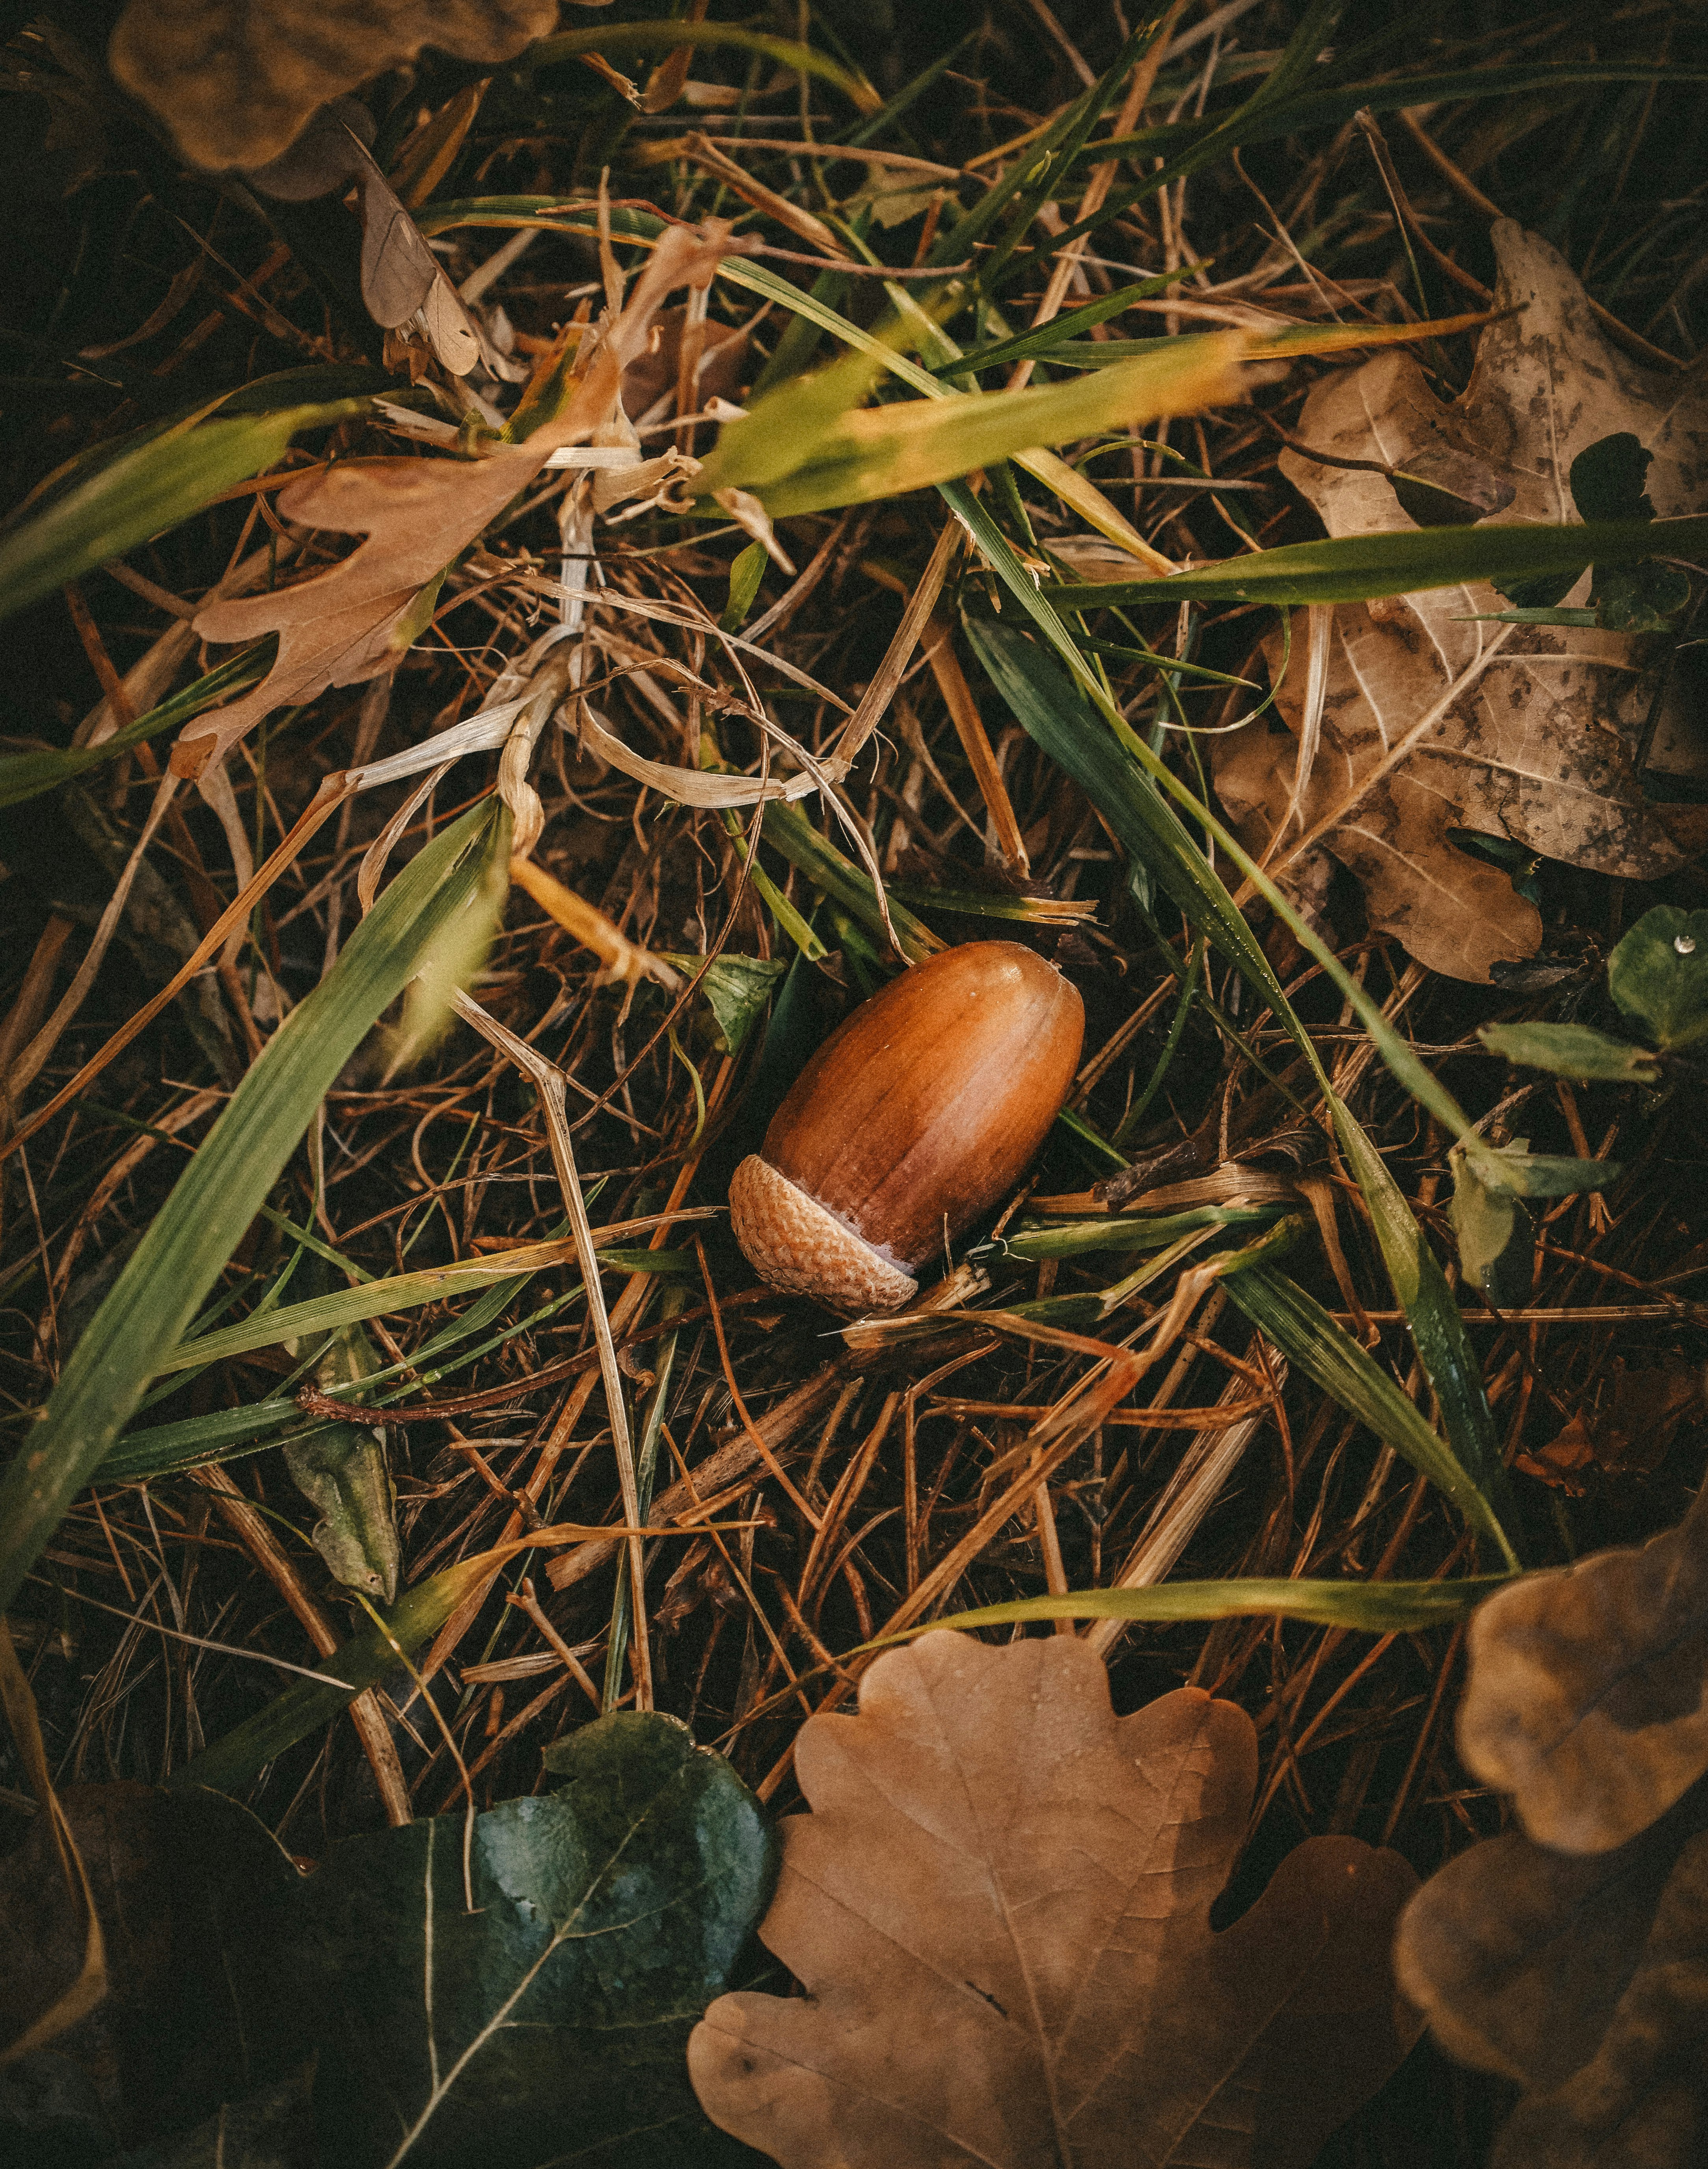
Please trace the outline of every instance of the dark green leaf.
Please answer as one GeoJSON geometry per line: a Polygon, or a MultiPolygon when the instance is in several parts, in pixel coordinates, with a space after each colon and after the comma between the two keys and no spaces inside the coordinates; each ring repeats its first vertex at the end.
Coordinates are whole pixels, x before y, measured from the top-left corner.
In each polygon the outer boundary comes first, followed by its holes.
{"type": "Polygon", "coordinates": [[[406,2162],[412,2169],[568,2163],[620,2169],[682,2169],[754,2159],[706,2122],[689,2087],[683,2051],[705,2006],[727,1986],[770,1891],[772,1836],[764,1811],[725,1760],[695,1746],[685,1726],[663,1715],[616,1713],[584,1727],[546,1752],[558,1791],[508,1802],[475,1819],[470,1857],[475,1911],[466,1909],[463,1816],[425,1820],[338,1845],[303,1891],[304,1938],[327,1995],[329,2033],[318,2089],[322,2131],[337,2133],[340,2169],[406,2162]]]}
{"type": "Polygon", "coordinates": [[[1663,905],[1648,911],[1619,942],[1610,960],[1609,982],[1615,1003],[1663,1049],[1682,1048],[1708,1037],[1708,909],[1688,912],[1678,907],[1663,905]]]}
{"type": "Polygon", "coordinates": [[[713,959],[707,968],[703,957],[660,951],[689,979],[697,979],[697,989],[710,1008],[725,1048],[732,1054],[738,1053],[764,1015],[772,996],[788,968],[785,963],[726,952],[713,959]]]}
{"type": "Polygon", "coordinates": [[[1558,525],[1490,524],[1353,536],[1259,552],[1217,566],[1141,582],[1076,583],[1044,589],[1057,608],[1080,611],[1109,603],[1124,607],[1143,603],[1174,606],[1184,600],[1250,601],[1282,605],[1350,602],[1487,580],[1509,596],[1517,580],[1552,574],[1558,591],[1535,600],[1552,604],[1589,563],[1616,567],[1659,556],[1695,557],[1708,552],[1708,516],[1673,520],[1558,525]]]}
{"type": "MultiPolygon", "coordinates": [[[[144,2136],[193,2127],[226,2099],[280,2076],[310,2053],[310,2019],[281,1952],[278,1930],[299,1889],[296,1870],[263,1825],[231,1801],[193,1788],[173,1794],[137,1783],[69,1787],[61,1801],[90,1885],[105,1945],[109,1993],[88,2014],[45,2047],[0,2070],[0,2159],[27,2169],[66,2157],[81,2127],[105,2134],[98,2159],[144,2136]]],[[[83,1964],[85,1928],[81,1904],[69,1894],[48,1815],[36,1815],[21,1846],[0,1863],[0,2046],[13,2040],[72,1983],[83,1964]]]]}
{"type": "Polygon", "coordinates": [[[127,2153],[109,2165],[109,2169],[325,2169],[316,2140],[312,2098],[313,2065],[306,2064],[286,2078],[243,2099],[226,2103],[209,2120],[183,2136],[161,2140],[127,2153]]]}

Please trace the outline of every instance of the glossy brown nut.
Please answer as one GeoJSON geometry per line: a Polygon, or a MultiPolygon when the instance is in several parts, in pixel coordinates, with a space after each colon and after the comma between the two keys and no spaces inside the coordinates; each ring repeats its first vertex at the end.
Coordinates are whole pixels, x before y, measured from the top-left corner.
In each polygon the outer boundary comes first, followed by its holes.
{"type": "Polygon", "coordinates": [[[732,1225],[751,1264],[771,1283],[846,1312],[896,1308],[917,1290],[916,1272],[1012,1188],[1040,1148],[1074,1079],[1083,1034],[1083,1007],[1076,989],[1028,948],[994,941],[955,946],[913,967],[854,1011],[809,1063],[769,1123],[762,1152],[742,1162],[731,1186],[732,1225]]]}

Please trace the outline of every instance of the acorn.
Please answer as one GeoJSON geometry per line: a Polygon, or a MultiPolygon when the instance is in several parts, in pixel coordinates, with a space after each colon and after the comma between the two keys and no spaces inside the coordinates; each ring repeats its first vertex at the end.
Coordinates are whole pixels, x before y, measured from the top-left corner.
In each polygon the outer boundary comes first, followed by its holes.
{"type": "Polygon", "coordinates": [[[984,941],[953,947],[913,967],[852,1012],[809,1062],[771,1120],[761,1149],[738,1166],[729,1191],[733,1231],[748,1260],[768,1283],[849,1314],[897,1309],[917,1292],[919,1270],[1010,1190],[1036,1154],[1072,1086],[1082,1047],[1084,1009],[1077,991],[1037,954],[1012,941],[984,941]]]}

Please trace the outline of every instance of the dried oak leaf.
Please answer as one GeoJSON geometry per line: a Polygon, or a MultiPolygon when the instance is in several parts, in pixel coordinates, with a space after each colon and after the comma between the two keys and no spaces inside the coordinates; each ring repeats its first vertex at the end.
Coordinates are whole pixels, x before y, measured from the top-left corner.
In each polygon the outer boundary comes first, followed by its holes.
{"type": "Polygon", "coordinates": [[[1703,1490],[1679,1525],[1641,1546],[1593,1553],[1567,1569],[1526,1575],[1492,1596],[1473,1616],[1467,1639],[1468,1673],[1458,1722],[1461,1756],[1480,1779],[1511,1793],[1524,1830],[1539,1842],[1568,1853],[1596,1853],[1620,1846],[1667,1811],[1708,1768],[1708,1490],[1703,1490]]]}
{"type": "Polygon", "coordinates": [[[202,168],[258,167],[285,151],[317,108],[377,74],[412,59],[428,45],[460,60],[478,63],[505,61],[555,26],[558,0],[129,0],[110,40],[109,59],[114,77],[167,123],[184,157],[202,168]]]}
{"type": "Polygon", "coordinates": [[[1525,2092],[1493,2149],[1489,2169],[1698,2169],[1708,2155],[1708,1791],[1699,1786],[1652,1826],[1616,1849],[1586,1857],[1555,1852],[1515,1831],[1475,1846],[1429,1880],[1402,1914],[1394,1954],[1400,1981],[1445,2049],[1461,2060],[1518,2081],[1525,2092]]]}
{"type": "MultiPolygon", "coordinates": [[[[1708,807],[1651,802],[1638,782],[1634,756],[1657,687],[1642,642],[1593,628],[1469,622],[1508,607],[1492,587],[1480,584],[1326,609],[1314,628],[1327,634],[1317,749],[1295,807],[1298,749],[1312,737],[1309,612],[1296,612],[1286,669],[1279,632],[1264,644],[1285,731],[1255,728],[1214,741],[1216,786],[1247,846],[1261,854],[1284,827],[1283,853],[1310,833],[1361,882],[1370,919],[1432,970],[1486,983],[1495,962],[1533,956],[1540,942],[1540,915],[1502,869],[1455,847],[1455,830],[1626,878],[1652,880],[1674,870],[1708,843],[1708,807]]],[[[1708,498],[1708,380],[1641,370],[1605,343],[1578,280],[1556,250],[1509,221],[1492,229],[1500,273],[1495,305],[1517,312],[1484,328],[1470,386],[1452,404],[1439,400],[1415,359],[1393,349],[1316,386],[1294,430],[1297,440],[1341,459],[1381,461],[1473,501],[1514,492],[1497,520],[1555,522],[1576,516],[1567,478],[1572,460],[1592,444],[1628,431],[1653,456],[1647,487],[1657,517],[1696,512],[1708,498]]],[[[1280,463],[1335,536],[1403,530],[1413,525],[1386,474],[1328,466],[1288,450],[1280,463]]],[[[1665,697],[1648,757],[1649,769],[1699,777],[1708,771],[1708,728],[1675,691],[1665,697]]],[[[1296,856],[1289,874],[1296,887],[1322,887],[1320,853],[1296,856]]]]}
{"type": "Polygon", "coordinates": [[[387,458],[344,461],[285,486],[276,501],[282,518],[311,527],[364,535],[366,541],[331,568],[277,593],[215,602],[199,612],[194,625],[203,638],[215,644],[244,642],[276,632],[279,651],[267,678],[242,698],[193,719],[173,746],[171,767],[180,775],[197,776],[210,758],[221,759],[263,716],[279,705],[304,703],[329,687],[364,681],[395,659],[394,639],[424,589],[540,472],[552,450],[589,436],[616,414],[622,371],[646,351],[653,317],[672,289],[708,279],[728,245],[728,225],[710,220],[700,228],[672,227],[662,236],[615,324],[599,338],[584,374],[556,417],[522,441],[478,460],[387,458]]]}
{"type": "Polygon", "coordinates": [[[737,1993],[715,2001],[689,2040],[689,2075],[712,2120],[790,2169],[1113,2169],[1114,2164],[1203,2169],[1304,2169],[1332,2131],[1397,2065],[1417,2031],[1389,1971],[1391,1921],[1415,1880],[1400,1857],[1349,1838],[1314,1837],[1289,1855],[1256,1905],[1232,1927],[1212,1933],[1209,1916],[1243,1838],[1258,1767],[1254,1728],[1235,1706],[1184,1688],[1125,1718],[1113,1714],[1104,1666],[1082,1641],[1057,1636],[994,1649],[939,1631],[879,1660],[862,1682],[859,1715],[814,1718],[798,1735],[795,1772],[814,1812],[784,1823],[781,1881],[759,1933],[808,1990],[803,2000],[737,1993]]]}

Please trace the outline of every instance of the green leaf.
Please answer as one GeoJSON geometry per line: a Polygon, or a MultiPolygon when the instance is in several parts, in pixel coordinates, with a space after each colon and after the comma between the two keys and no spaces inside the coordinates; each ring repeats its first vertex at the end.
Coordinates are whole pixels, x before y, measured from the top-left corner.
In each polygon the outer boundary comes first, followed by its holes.
{"type": "Polygon", "coordinates": [[[1066,1618],[1109,1618],[1157,1623],[1272,1615],[1375,1633],[1415,1631],[1456,1622],[1514,1578],[1508,1575],[1438,1580],[1357,1583],[1258,1577],[1167,1584],[1147,1587],[1099,1589],[1018,1600],[943,1616],[887,1639],[898,1642],[929,1631],[1066,1618]]]}
{"type": "Polygon", "coordinates": [[[1350,602],[1483,581],[1497,584],[1550,573],[1575,576],[1592,563],[1614,568],[1661,556],[1694,558],[1708,552],[1708,516],[1672,520],[1573,524],[1486,524],[1346,536],[1262,551],[1217,566],[1141,582],[1077,583],[1046,587],[1043,593],[1058,609],[1072,610],[1146,603],[1174,607],[1184,600],[1263,602],[1277,605],[1350,602]]]}
{"type": "MultiPolygon", "coordinates": [[[[387,1605],[395,1599],[402,1557],[384,1429],[353,1423],[333,1423],[285,1443],[284,1455],[292,1481],[322,1517],[311,1532],[311,1541],[335,1580],[387,1605]]],[[[376,1353],[359,1326],[349,1326],[336,1335],[315,1367],[315,1383],[323,1392],[359,1383],[381,1368],[376,1353]]]]}
{"type": "Polygon", "coordinates": [[[1649,910],[1617,944],[1610,962],[1609,985],[1614,1001],[1665,1051],[1689,1047],[1708,1036],[1708,909],[1688,912],[1679,907],[1664,905],[1649,910]]]}
{"type": "Polygon", "coordinates": [[[1479,1037],[1492,1053],[1513,1063],[1536,1067],[1579,1081],[1652,1084],[1662,1074],[1650,1051],[1583,1025],[1521,1022],[1480,1027],[1479,1037]]]}
{"type": "Polygon", "coordinates": [[[335,1580],[389,1603],[395,1596],[401,1557],[395,1518],[395,1494],[381,1431],[349,1423],[333,1423],[284,1445],[285,1461],[295,1485],[321,1516],[310,1538],[335,1580]]]}
{"type": "Polygon", "coordinates": [[[1488,1171],[1489,1153],[1472,1154],[1457,1143],[1450,1151],[1450,1165],[1455,1182],[1448,1209],[1466,1281],[1500,1308],[1516,1307],[1524,1302],[1532,1286],[1534,1260],[1534,1223],[1518,1191],[1488,1171]]]}
{"type": "Polygon", "coordinates": [[[731,568],[727,602],[719,621],[721,631],[735,633],[745,621],[758,592],[769,556],[763,542],[753,541],[736,557],[731,568]]]}
{"type": "Polygon", "coordinates": [[[1525,1139],[1497,1148],[1474,1137],[1456,1143],[1448,1156],[1455,1182],[1450,1212],[1466,1280],[1500,1308],[1515,1307],[1526,1300],[1533,1283],[1534,1221],[1523,1200],[1571,1195],[1610,1184],[1622,1171],[1615,1162],[1530,1154],[1525,1139]]]}
{"type": "Polygon", "coordinates": [[[763,1020],[777,986],[787,971],[787,964],[726,951],[714,958],[700,977],[706,959],[700,956],[660,951],[689,979],[698,979],[698,992],[705,999],[714,1017],[725,1049],[732,1055],[739,1053],[756,1026],[763,1020]]]}
{"type": "Polygon", "coordinates": [[[416,855],[350,937],[332,973],[289,1016],[247,1073],[71,1354],[43,1415],[0,1482],[0,1611],[9,1606],[72,1498],[111,1449],[161,1362],[185,1330],[312,1119],[316,1106],[379,1016],[409,982],[441,929],[480,893],[504,827],[490,802],[473,809],[416,855]]]}
{"type": "Polygon", "coordinates": [[[522,2169],[567,2162],[622,2169],[686,2169],[754,2159],[705,2119],[688,2081],[684,2044],[707,2005],[729,1985],[769,1896],[775,1870],[766,1814],[725,1760],[695,1745],[685,1725],[667,1716],[619,1713],[586,1725],[545,1751],[558,1790],[508,1802],[474,1819],[467,1854],[474,1910],[464,1894],[465,1819],[458,1814],[343,1841],[302,1889],[306,1953],[323,1980],[325,2034],[318,2095],[322,2130],[337,2132],[339,2169],[467,2169],[483,2163],[522,2169]]]}
{"type": "Polygon", "coordinates": [[[1489,1537],[1511,1567],[1518,1564],[1493,1507],[1444,1440],[1389,1375],[1315,1299],[1274,1267],[1261,1264],[1226,1274],[1218,1282],[1231,1299],[1296,1366],[1449,1496],[1471,1527],[1489,1537]]]}
{"type": "Polygon", "coordinates": [[[195,514],[226,489],[266,470],[279,459],[297,431],[332,423],[368,410],[370,400],[359,397],[290,408],[265,416],[208,421],[194,428],[159,435],[103,465],[0,535],[0,619],[10,616],[93,568],[110,561],[195,514]]]}

